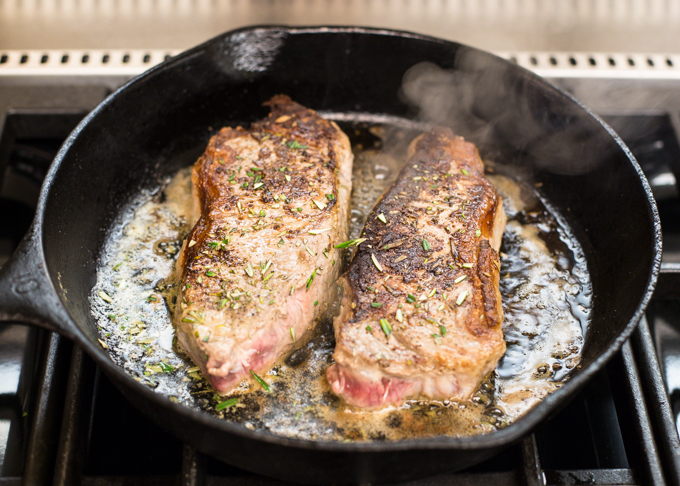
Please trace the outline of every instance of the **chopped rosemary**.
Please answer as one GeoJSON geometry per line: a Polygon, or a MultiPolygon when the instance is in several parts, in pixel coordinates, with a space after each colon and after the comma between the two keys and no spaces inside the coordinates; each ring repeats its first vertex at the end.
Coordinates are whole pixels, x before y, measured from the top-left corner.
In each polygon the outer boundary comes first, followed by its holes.
{"type": "MultiPolygon", "coordinates": [[[[393,288],[386,284],[387,283],[383,283],[383,285],[392,295],[396,297],[398,295],[393,288]]],[[[385,280],[385,282],[387,281],[390,276],[388,276],[385,280]]]]}
{"type": "Polygon", "coordinates": [[[452,238],[450,241],[450,247],[452,255],[454,258],[455,260],[458,256],[458,253],[453,240],[452,238]]]}
{"type": "Polygon", "coordinates": [[[310,287],[314,280],[316,273],[316,268],[312,273],[308,280],[307,281],[306,288],[308,291],[310,287]]]}
{"type": "Polygon", "coordinates": [[[293,343],[297,342],[296,341],[295,331],[293,327],[290,327],[290,334],[292,338],[293,343]]]}
{"type": "Polygon", "coordinates": [[[292,149],[306,149],[307,147],[307,145],[301,144],[297,141],[287,142],[288,147],[292,149]]]}
{"type": "Polygon", "coordinates": [[[467,275],[464,275],[460,276],[454,280],[454,284],[457,284],[461,282],[467,278],[467,275]]]}
{"type": "Polygon", "coordinates": [[[372,332],[373,330],[373,329],[369,324],[368,326],[367,324],[366,329],[368,332],[372,332]]]}
{"type": "Polygon", "coordinates": [[[429,242],[424,238],[423,238],[422,242],[422,246],[425,251],[430,251],[432,248],[429,242]]]}
{"type": "Polygon", "coordinates": [[[175,368],[172,366],[163,362],[164,361],[159,361],[159,365],[162,371],[166,373],[170,373],[170,372],[174,371],[175,368]]]}
{"type": "Polygon", "coordinates": [[[440,334],[443,338],[446,334],[446,329],[444,325],[440,325],[440,334]]]}
{"type": "Polygon", "coordinates": [[[335,195],[333,194],[327,194],[325,195],[328,200],[333,200],[335,199],[335,195]]]}
{"type": "Polygon", "coordinates": [[[112,299],[109,295],[102,291],[99,291],[98,296],[101,298],[105,301],[109,303],[112,303],[112,299]]]}
{"type": "Polygon", "coordinates": [[[221,402],[216,405],[215,410],[220,411],[224,409],[229,408],[237,404],[238,404],[239,400],[238,398],[233,398],[221,402]]]}
{"type": "Polygon", "coordinates": [[[375,302],[371,303],[371,305],[373,308],[377,308],[382,306],[382,303],[378,302],[375,302]]]}
{"type": "Polygon", "coordinates": [[[277,245],[279,248],[284,245],[284,240],[281,238],[278,243],[277,245]]]}
{"type": "Polygon", "coordinates": [[[416,298],[411,294],[409,293],[407,296],[407,301],[408,303],[412,303],[415,302],[416,298]]]}
{"type": "Polygon", "coordinates": [[[461,293],[456,300],[456,304],[460,306],[465,300],[468,294],[468,291],[466,290],[462,292],[461,293]]]}
{"type": "Polygon", "coordinates": [[[251,375],[255,378],[262,387],[264,389],[269,393],[271,393],[271,389],[269,385],[261,378],[251,369],[250,371],[251,375]]]}
{"type": "Polygon", "coordinates": [[[462,168],[461,171],[461,173],[467,176],[468,174],[469,176],[469,172],[464,168],[462,168]]]}
{"type": "Polygon", "coordinates": [[[382,250],[386,250],[401,246],[405,241],[405,239],[400,239],[391,242],[383,246],[382,250]]]}
{"type": "Polygon", "coordinates": [[[344,249],[353,246],[357,246],[366,241],[366,238],[357,238],[359,239],[350,240],[346,241],[335,246],[334,248],[344,249]]]}
{"type": "Polygon", "coordinates": [[[310,230],[309,233],[313,235],[317,235],[324,232],[329,231],[333,228],[323,228],[325,229],[314,230],[310,230]]]}
{"type": "Polygon", "coordinates": [[[385,224],[387,224],[387,221],[383,213],[382,213],[377,216],[377,217],[379,220],[385,224]]]}
{"type": "Polygon", "coordinates": [[[379,272],[383,272],[383,270],[380,264],[373,253],[371,253],[371,258],[375,266],[378,270],[379,272]]]}
{"type": "Polygon", "coordinates": [[[382,318],[379,322],[380,322],[381,327],[386,336],[389,338],[390,335],[392,331],[391,325],[389,323],[387,319],[382,318]]]}
{"type": "Polygon", "coordinates": [[[231,238],[229,235],[228,237],[221,241],[214,241],[209,243],[208,246],[212,249],[219,250],[225,248],[230,242],[231,238]]]}

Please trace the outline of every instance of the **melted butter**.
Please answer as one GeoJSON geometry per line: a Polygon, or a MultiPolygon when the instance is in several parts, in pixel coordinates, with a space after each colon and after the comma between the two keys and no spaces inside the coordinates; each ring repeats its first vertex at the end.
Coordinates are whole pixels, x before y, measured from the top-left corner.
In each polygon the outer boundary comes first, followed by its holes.
{"type": "MultiPolygon", "coordinates": [[[[349,407],[332,394],[324,374],[331,363],[334,343],[331,320],[338,310],[338,298],[331,298],[328,313],[308,336],[301,337],[294,352],[263,376],[273,391],[267,394],[257,382],[245,381],[228,397],[219,397],[182,350],[177,348],[171,318],[176,292],[173,264],[189,228],[191,180],[189,167],[179,172],[158,194],[142,194],[130,207],[109,239],[91,298],[101,337],[115,362],[138,380],[171,399],[253,429],[266,430],[277,435],[309,439],[343,441],[388,440],[440,435],[463,436],[490,432],[517,419],[548,394],[560,387],[579,363],[590,305],[590,285],[582,252],[564,223],[548,211],[534,190],[503,175],[489,177],[502,196],[509,219],[502,246],[501,290],[505,315],[504,332],[507,345],[506,355],[469,402],[410,400],[399,406],[370,411],[349,407]],[[239,402],[226,408],[225,400],[237,398],[239,402]]],[[[355,150],[351,204],[350,238],[356,238],[377,198],[391,185],[404,163],[403,154],[414,133],[374,126],[345,126],[355,150]]]]}

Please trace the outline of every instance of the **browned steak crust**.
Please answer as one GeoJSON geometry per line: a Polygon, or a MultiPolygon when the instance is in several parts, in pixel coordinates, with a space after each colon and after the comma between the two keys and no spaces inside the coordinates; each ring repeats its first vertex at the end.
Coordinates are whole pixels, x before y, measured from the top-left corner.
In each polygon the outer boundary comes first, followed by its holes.
{"type": "Polygon", "coordinates": [[[283,96],[275,96],[268,104],[272,110],[269,117],[253,124],[249,130],[224,128],[211,139],[205,152],[196,163],[192,175],[196,224],[186,239],[177,262],[177,272],[180,276],[180,290],[174,318],[180,343],[218,391],[228,392],[252,372],[264,373],[309,329],[322,306],[312,304],[322,300],[337,277],[337,266],[333,264],[338,255],[332,244],[346,238],[348,206],[351,187],[352,155],[348,138],[334,123],[283,96]]]}
{"type": "Polygon", "coordinates": [[[475,147],[445,128],[438,128],[417,138],[411,145],[409,161],[392,187],[375,206],[361,235],[366,241],[361,243],[343,279],[344,293],[341,313],[334,323],[337,343],[334,355],[335,363],[326,373],[334,391],[352,405],[371,407],[400,402],[408,397],[423,395],[434,398],[468,398],[504,353],[505,347],[501,327],[503,316],[498,286],[500,265],[497,253],[505,224],[502,201],[483,174],[483,165],[475,147]]]}

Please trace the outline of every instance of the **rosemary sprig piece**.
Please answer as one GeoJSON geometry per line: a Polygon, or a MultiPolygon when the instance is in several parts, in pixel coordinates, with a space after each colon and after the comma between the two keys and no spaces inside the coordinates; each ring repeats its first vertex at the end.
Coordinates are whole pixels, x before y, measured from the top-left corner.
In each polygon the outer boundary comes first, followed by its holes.
{"type": "Polygon", "coordinates": [[[251,369],[250,372],[251,374],[258,382],[266,392],[271,393],[271,389],[269,385],[261,378],[251,369]]]}
{"type": "Polygon", "coordinates": [[[308,280],[307,281],[306,288],[308,291],[313,282],[317,271],[315,268],[314,270],[308,280]]]}
{"type": "Polygon", "coordinates": [[[380,264],[373,253],[371,253],[371,258],[375,266],[378,270],[379,272],[383,272],[383,270],[380,264]]]}
{"type": "Polygon", "coordinates": [[[342,249],[347,248],[353,246],[357,246],[366,241],[366,238],[357,238],[359,239],[350,240],[346,241],[335,246],[334,248],[342,249]]]}
{"type": "Polygon", "coordinates": [[[392,327],[387,319],[382,318],[379,322],[380,322],[381,327],[387,338],[389,338],[390,335],[392,331],[392,327]]]}
{"type": "Polygon", "coordinates": [[[233,398],[221,402],[216,405],[215,410],[220,411],[224,409],[229,408],[235,405],[239,402],[239,398],[233,398]]]}

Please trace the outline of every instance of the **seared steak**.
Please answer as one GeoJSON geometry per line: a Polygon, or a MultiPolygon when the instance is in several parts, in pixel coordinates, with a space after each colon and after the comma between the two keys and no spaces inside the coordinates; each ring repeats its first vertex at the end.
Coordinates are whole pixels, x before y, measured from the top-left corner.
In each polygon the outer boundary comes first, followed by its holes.
{"type": "Polygon", "coordinates": [[[205,152],[196,163],[192,175],[197,223],[184,242],[177,264],[180,289],[174,318],[180,343],[218,391],[225,394],[251,373],[265,373],[311,327],[331,284],[337,279],[338,253],[333,244],[346,238],[353,157],[348,138],[335,124],[280,94],[267,103],[272,108],[269,117],[253,124],[249,130],[224,128],[211,139],[205,152]]]}
{"type": "Polygon", "coordinates": [[[333,321],[337,343],[333,357],[335,361],[326,374],[334,392],[356,407],[373,407],[399,403],[409,397],[423,396],[438,399],[467,399],[494,368],[506,349],[501,328],[503,317],[499,289],[499,249],[505,225],[505,215],[500,197],[483,175],[484,167],[475,146],[452,134],[449,129],[438,128],[415,139],[409,147],[409,161],[392,187],[375,206],[367,221],[361,236],[367,239],[360,244],[346,273],[341,280],[344,292],[340,315],[333,321]]]}

